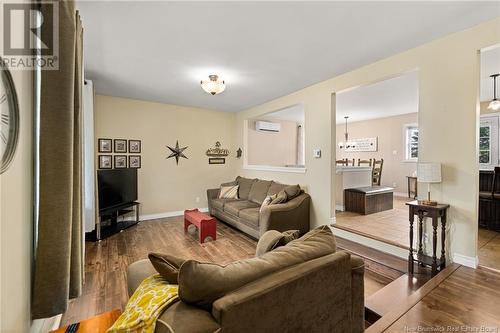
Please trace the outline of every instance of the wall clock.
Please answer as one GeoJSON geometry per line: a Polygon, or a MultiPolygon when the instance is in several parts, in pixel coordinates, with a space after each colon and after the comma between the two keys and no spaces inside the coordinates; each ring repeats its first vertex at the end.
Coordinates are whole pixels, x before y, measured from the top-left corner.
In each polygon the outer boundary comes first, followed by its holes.
{"type": "Polygon", "coordinates": [[[4,64],[3,60],[0,56],[0,68],[1,72],[0,85],[0,111],[1,115],[0,132],[0,150],[1,158],[0,173],[3,173],[9,166],[13,159],[17,147],[19,127],[19,110],[17,97],[14,84],[10,73],[8,69],[4,64]]]}

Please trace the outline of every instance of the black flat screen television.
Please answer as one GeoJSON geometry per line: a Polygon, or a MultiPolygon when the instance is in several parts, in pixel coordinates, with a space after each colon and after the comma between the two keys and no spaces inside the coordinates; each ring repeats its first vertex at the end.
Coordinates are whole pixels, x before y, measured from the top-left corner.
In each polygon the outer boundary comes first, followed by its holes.
{"type": "Polygon", "coordinates": [[[127,168],[125,169],[98,170],[97,174],[98,178],[98,191],[99,209],[101,210],[116,207],[133,202],[137,200],[137,169],[127,168]]]}

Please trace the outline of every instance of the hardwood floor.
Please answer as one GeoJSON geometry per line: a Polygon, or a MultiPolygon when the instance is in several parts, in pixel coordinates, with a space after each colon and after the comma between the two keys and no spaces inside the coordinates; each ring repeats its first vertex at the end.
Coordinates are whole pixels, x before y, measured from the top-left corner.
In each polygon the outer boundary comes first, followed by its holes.
{"type": "Polygon", "coordinates": [[[371,238],[407,249],[409,246],[409,235],[408,209],[405,203],[413,200],[408,198],[394,197],[393,209],[377,213],[366,215],[350,212],[336,212],[336,221],[334,227],[349,231],[371,238]]]}
{"type": "Polygon", "coordinates": [[[420,301],[383,332],[498,332],[500,328],[500,308],[497,303],[500,298],[500,274],[495,272],[482,269],[473,269],[461,266],[420,301]]]}
{"type": "Polygon", "coordinates": [[[478,232],[478,254],[479,262],[480,266],[495,270],[500,272],[500,233],[480,228],[478,232]]]}
{"type": "MultiPolygon", "coordinates": [[[[182,257],[191,258],[203,261],[225,264],[235,260],[253,257],[255,253],[256,241],[240,232],[222,223],[217,224],[217,241],[199,244],[196,232],[192,234],[185,234],[183,230],[183,221],[181,216],[172,218],[146,221],[97,243],[87,242],[85,253],[85,282],[82,296],[69,302],[69,306],[61,321],[62,326],[82,320],[113,309],[123,309],[128,299],[126,283],[126,269],[128,265],[138,260],[146,258],[148,253],[152,252],[175,253],[182,257]]],[[[368,271],[365,277],[365,297],[375,293],[391,281],[385,277],[368,271]]]]}

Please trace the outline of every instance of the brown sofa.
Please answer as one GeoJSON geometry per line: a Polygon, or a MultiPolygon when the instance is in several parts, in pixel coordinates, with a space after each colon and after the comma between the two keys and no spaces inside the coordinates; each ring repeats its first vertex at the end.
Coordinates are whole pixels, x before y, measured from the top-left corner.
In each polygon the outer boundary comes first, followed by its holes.
{"type": "Polygon", "coordinates": [[[259,238],[262,234],[268,230],[275,230],[282,231],[294,229],[299,230],[302,235],[309,231],[310,207],[310,196],[306,193],[302,191],[298,196],[285,203],[266,206],[260,211],[262,203],[267,196],[276,194],[289,185],[281,184],[277,182],[257,179],[250,179],[242,177],[238,177],[235,181],[227,184],[235,184],[239,185],[239,189],[238,193],[239,199],[219,199],[219,189],[211,189],[207,190],[209,212],[210,214],[255,238],[259,238]]]}
{"type": "MultiPolygon", "coordinates": [[[[258,257],[237,261],[225,266],[187,260],[180,267],[178,275],[180,300],[168,307],[157,321],[155,333],[232,333],[259,332],[358,333],[364,331],[364,265],[363,260],[344,251],[336,251],[334,238],[327,226],[313,230],[299,239],[271,250],[258,257]],[[234,286],[221,294],[220,290],[229,285],[234,286]],[[202,301],[210,299],[209,306],[202,301]],[[233,285],[239,281],[240,285],[233,285]]],[[[148,260],[141,260],[130,265],[127,272],[129,295],[133,292],[144,278],[156,272],[148,260]]]]}

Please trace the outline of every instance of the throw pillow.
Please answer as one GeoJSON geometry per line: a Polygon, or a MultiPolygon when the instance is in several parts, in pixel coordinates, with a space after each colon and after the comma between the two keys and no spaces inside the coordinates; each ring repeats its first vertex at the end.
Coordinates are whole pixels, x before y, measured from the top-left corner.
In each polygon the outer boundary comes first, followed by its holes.
{"type": "Polygon", "coordinates": [[[300,231],[298,230],[290,230],[282,232],[283,236],[282,241],[281,239],[280,245],[285,245],[294,240],[299,238],[300,236],[300,231]]]}
{"type": "Polygon", "coordinates": [[[279,204],[287,202],[287,196],[285,191],[283,190],[282,190],[275,196],[277,197],[273,199],[270,204],[272,205],[277,204],[279,204]]]}
{"type": "Polygon", "coordinates": [[[179,270],[181,266],[186,260],[170,255],[155,253],[149,253],[148,257],[151,263],[158,273],[165,279],[170,283],[174,284],[178,284],[178,278],[179,270]]]}
{"type": "Polygon", "coordinates": [[[267,230],[259,239],[256,249],[256,256],[260,256],[276,248],[284,236],[281,232],[274,230],[267,230]]]}
{"type": "Polygon", "coordinates": [[[271,195],[266,197],[262,203],[260,209],[261,212],[263,208],[270,205],[273,199],[276,198],[277,195],[275,194],[276,195],[271,195]]]}
{"type": "Polygon", "coordinates": [[[233,186],[222,186],[220,187],[219,196],[218,198],[223,199],[238,199],[238,193],[239,185],[235,185],[233,186]]]}
{"type": "Polygon", "coordinates": [[[285,203],[301,194],[301,190],[299,185],[290,185],[292,186],[287,186],[277,194],[276,198],[271,201],[270,205],[285,203]]]}
{"type": "MultiPolygon", "coordinates": [[[[203,263],[193,260],[188,260],[182,264],[179,273],[179,298],[186,303],[195,305],[211,311],[213,302],[223,296],[249,283],[267,275],[304,262],[334,253],[336,249],[334,235],[328,226],[321,226],[305,234],[304,236],[259,257],[236,261],[225,266],[209,263],[203,263]]],[[[348,255],[345,260],[349,260],[348,255]]]]}

